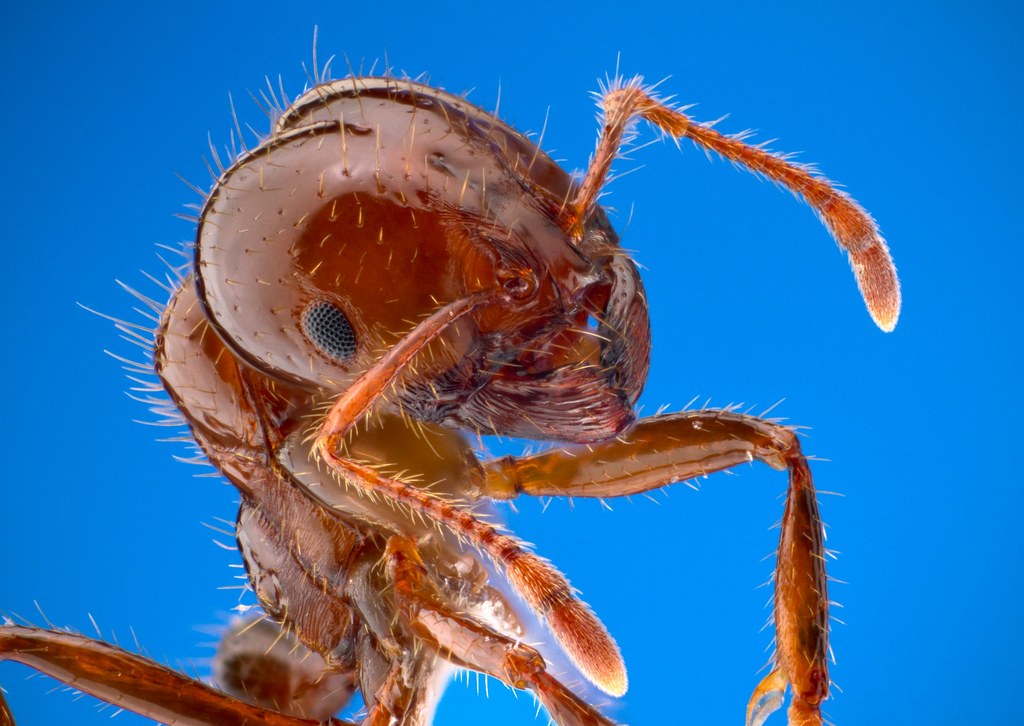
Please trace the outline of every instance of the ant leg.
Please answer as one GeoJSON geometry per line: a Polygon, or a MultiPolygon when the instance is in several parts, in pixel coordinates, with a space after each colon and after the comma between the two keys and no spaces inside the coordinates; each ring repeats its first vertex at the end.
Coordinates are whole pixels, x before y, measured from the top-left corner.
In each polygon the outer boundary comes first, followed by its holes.
{"type": "MultiPolygon", "coordinates": [[[[0,660],[10,660],[27,665],[72,687],[119,707],[160,722],[198,726],[240,726],[257,723],[269,726],[314,726],[323,722],[335,726],[354,726],[348,722],[332,718],[325,722],[296,718],[244,702],[137,654],[130,653],[116,646],[73,633],[14,625],[0,625],[0,660]]],[[[0,724],[13,724],[13,717],[0,706],[0,724]]]]}
{"type": "Polygon", "coordinates": [[[434,709],[449,678],[449,671],[443,661],[439,661],[433,652],[425,649],[408,650],[404,659],[395,660],[387,671],[386,676],[373,695],[373,702],[360,726],[392,726],[397,723],[406,726],[429,726],[433,721],[434,709]]]}
{"type": "Polygon", "coordinates": [[[3,689],[0,687],[0,726],[15,726],[13,715],[3,695],[3,689]]]}
{"type": "Polygon", "coordinates": [[[394,663],[389,670],[386,678],[375,694],[375,702],[362,722],[360,726],[388,726],[394,723],[404,723],[407,719],[407,712],[411,703],[413,694],[411,686],[403,676],[403,663],[399,661],[394,663]]]}
{"type": "Polygon", "coordinates": [[[562,726],[615,726],[612,722],[573,693],[548,672],[542,656],[534,649],[500,634],[472,617],[458,612],[443,598],[430,578],[413,541],[402,536],[393,536],[387,542],[386,559],[400,618],[416,637],[428,643],[451,663],[498,678],[511,687],[533,691],[556,723],[562,726]]]}
{"type": "Polygon", "coordinates": [[[469,508],[396,477],[383,476],[375,467],[350,459],[345,452],[345,435],[373,407],[413,364],[417,354],[463,315],[495,301],[499,293],[485,290],[447,304],[417,325],[340,396],[326,415],[313,444],[313,456],[326,464],[337,478],[365,496],[381,496],[444,526],[493,560],[507,575],[511,584],[546,622],[566,652],[584,675],[605,692],[619,697],[627,690],[627,674],[619,649],[601,622],[576,595],[565,576],[549,563],[526,549],[522,542],[477,517],[469,508]]]}
{"type": "Polygon", "coordinates": [[[777,469],[789,470],[789,483],[775,573],[775,615],[777,650],[774,670],[759,684],[748,705],[747,724],[757,726],[781,705],[787,683],[795,694],[789,710],[790,726],[821,724],[820,705],[828,696],[828,605],[823,528],[810,472],[793,430],[755,417],[723,411],[706,410],[662,415],[643,419],[615,440],[571,450],[554,450],[523,458],[505,457],[485,463],[487,478],[482,494],[495,499],[509,499],[521,494],[540,496],[608,497],[634,494],[703,475],[757,459],[777,469]]]}

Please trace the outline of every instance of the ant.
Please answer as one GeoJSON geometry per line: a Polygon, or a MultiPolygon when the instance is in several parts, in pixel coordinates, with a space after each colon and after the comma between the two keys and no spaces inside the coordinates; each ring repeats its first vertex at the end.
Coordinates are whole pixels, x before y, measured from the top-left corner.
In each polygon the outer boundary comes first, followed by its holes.
{"type": "MultiPolygon", "coordinates": [[[[367,704],[362,724],[428,724],[452,666],[470,669],[534,693],[559,725],[613,723],[554,676],[539,651],[523,643],[522,604],[505,598],[500,577],[542,621],[581,673],[603,692],[618,697],[627,691],[626,668],[615,641],[558,570],[488,518],[488,502],[525,496],[618,498],[758,460],[789,474],[775,579],[776,653],[770,673],[756,686],[747,708],[747,725],[761,725],[790,689],[789,724],[821,724],[820,705],[828,696],[828,602],[822,527],[810,470],[793,429],[733,411],[697,410],[638,419],[634,409],[649,370],[650,328],[642,280],[599,204],[601,190],[634,120],[642,119],[674,139],[686,138],[796,193],[811,206],[848,256],[869,312],[882,330],[893,330],[900,310],[899,285],[889,252],[872,219],[857,203],[811,169],[703,125],[662,101],[638,78],[614,81],[601,90],[602,126],[594,155],[581,182],[570,176],[524,135],[462,98],[420,83],[387,77],[354,77],[317,85],[278,113],[270,136],[223,169],[201,208],[193,257],[163,309],[153,343],[153,368],[204,454],[241,494],[235,536],[263,614],[228,631],[215,664],[222,692],[133,653],[68,632],[9,624],[0,625],[0,658],[20,661],[116,705],[170,724],[347,724],[334,716],[357,690],[367,704]],[[488,434],[555,442],[558,448],[527,456],[481,460],[466,440],[488,434]]],[[[0,725],[14,722],[0,696],[0,725]]]]}

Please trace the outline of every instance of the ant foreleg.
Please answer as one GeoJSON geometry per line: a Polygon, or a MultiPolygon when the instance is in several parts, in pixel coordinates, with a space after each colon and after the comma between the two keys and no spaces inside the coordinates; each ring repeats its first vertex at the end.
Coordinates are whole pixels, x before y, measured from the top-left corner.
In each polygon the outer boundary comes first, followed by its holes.
{"type": "Polygon", "coordinates": [[[777,469],[788,468],[790,476],[775,575],[775,617],[777,648],[775,667],[756,689],[747,708],[747,726],[756,726],[781,705],[787,683],[795,694],[789,712],[790,726],[821,724],[820,705],[828,696],[828,605],[823,528],[810,472],[793,430],[755,417],[723,411],[706,410],[662,415],[643,420],[614,440],[569,451],[554,450],[522,458],[506,457],[486,463],[487,479],[483,494],[494,499],[509,499],[521,494],[540,496],[611,497],[634,494],[715,472],[757,459],[777,469]]]}
{"type": "Polygon", "coordinates": [[[612,722],[573,693],[548,672],[544,659],[536,650],[501,634],[474,618],[458,612],[447,603],[434,585],[413,542],[407,538],[395,536],[388,540],[386,554],[389,575],[393,582],[396,604],[402,619],[417,637],[427,642],[450,662],[497,678],[511,687],[533,691],[546,708],[552,719],[561,726],[615,726],[612,722]]]}
{"type": "Polygon", "coordinates": [[[3,695],[3,689],[0,687],[0,726],[15,726],[13,715],[3,695]]]}
{"type": "Polygon", "coordinates": [[[433,709],[439,697],[438,691],[441,682],[447,683],[448,673],[443,663],[438,663],[435,655],[421,649],[414,653],[410,651],[405,659],[395,660],[387,671],[383,681],[374,693],[366,715],[359,726],[393,726],[398,723],[407,726],[428,726],[432,723],[433,709]]]}

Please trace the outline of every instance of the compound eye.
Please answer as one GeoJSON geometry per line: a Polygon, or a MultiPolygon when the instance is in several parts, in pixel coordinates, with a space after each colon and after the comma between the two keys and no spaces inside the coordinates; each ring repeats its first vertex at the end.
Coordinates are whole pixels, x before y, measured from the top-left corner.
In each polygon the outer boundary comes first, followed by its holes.
{"type": "Polygon", "coordinates": [[[351,359],[356,351],[356,336],[351,324],[342,310],[331,302],[322,300],[311,303],[303,313],[301,321],[303,331],[319,350],[336,362],[345,362],[351,359]]]}

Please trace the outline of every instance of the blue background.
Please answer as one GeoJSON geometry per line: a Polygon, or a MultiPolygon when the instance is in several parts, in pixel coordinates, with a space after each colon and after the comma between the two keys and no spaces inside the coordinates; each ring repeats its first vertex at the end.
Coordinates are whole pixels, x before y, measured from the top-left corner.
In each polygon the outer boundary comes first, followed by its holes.
{"type": "MultiPolygon", "coordinates": [[[[730,114],[719,130],[760,129],[757,138],[818,165],[873,212],[890,243],[904,283],[905,312],[894,334],[881,334],[863,309],[847,264],[806,206],[686,144],[654,143],[616,167],[630,173],[607,188],[616,225],[644,268],[654,327],[653,369],[643,400],[646,412],[698,399],[764,408],[785,398],[773,413],[805,427],[818,487],[844,495],[823,497],[836,583],[834,694],[826,709],[834,723],[1019,723],[1024,620],[1021,616],[1024,488],[1018,462],[1022,439],[1020,166],[1022,5],[1015,2],[805,4],[626,3],[557,9],[554,4],[327,3],[323,4],[195,3],[82,7],[40,1],[1,9],[3,250],[2,438],[7,460],[0,490],[0,610],[62,625],[91,632],[90,613],[102,629],[163,659],[204,673],[213,635],[237,601],[231,555],[210,543],[227,540],[200,525],[234,517],[234,490],[171,459],[182,447],[156,441],[168,433],[131,422],[151,416],[122,393],[128,383],[104,349],[137,356],[107,322],[75,305],[134,319],[132,302],[113,279],[153,292],[139,270],[162,272],[154,245],[188,240],[192,226],[172,216],[197,197],[175,175],[206,188],[207,133],[219,145],[229,141],[231,92],[243,121],[265,130],[265,120],[246,95],[279,74],[293,96],[303,88],[317,24],[321,59],[337,53],[336,73],[381,59],[492,109],[500,89],[502,117],[520,129],[539,130],[550,113],[543,147],[573,170],[584,167],[597,134],[589,91],[614,67],[658,81],[704,121],[730,114]]],[[[631,690],[612,713],[626,723],[737,724],[767,656],[768,579],[786,477],[757,465],[708,479],[698,492],[680,486],[604,510],[597,502],[519,502],[507,521],[567,573],[618,639],[630,669],[631,690]]],[[[108,723],[92,699],[77,700],[22,667],[4,664],[0,676],[21,725],[108,723]]],[[[436,723],[539,723],[531,699],[491,682],[487,700],[472,679],[451,684],[436,723]]]]}

